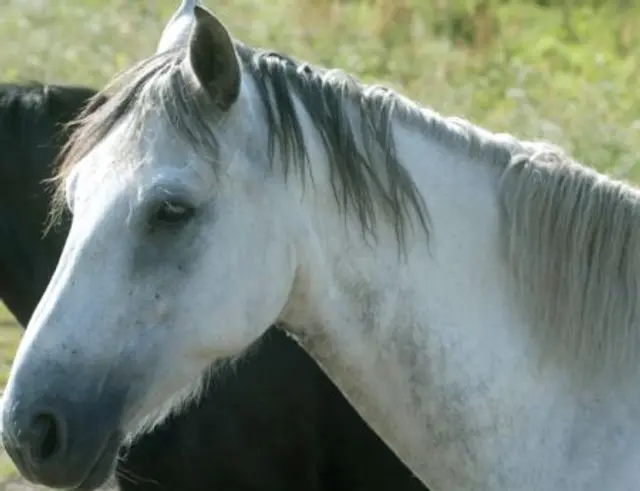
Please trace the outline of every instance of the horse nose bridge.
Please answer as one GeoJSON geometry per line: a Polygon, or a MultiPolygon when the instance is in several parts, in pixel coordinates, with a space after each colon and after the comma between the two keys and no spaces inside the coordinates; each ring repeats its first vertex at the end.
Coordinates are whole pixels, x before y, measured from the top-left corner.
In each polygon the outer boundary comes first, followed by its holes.
{"type": "Polygon", "coordinates": [[[27,334],[39,332],[39,326],[49,324],[48,320],[55,315],[56,311],[60,309],[60,300],[65,298],[65,290],[72,290],[77,287],[76,282],[71,275],[72,269],[74,265],[74,261],[69,247],[65,245],[52,276],[49,281],[31,317],[27,327],[27,334]]]}
{"type": "Polygon", "coordinates": [[[84,280],[74,281],[65,275],[61,275],[49,285],[29,323],[14,360],[7,389],[14,387],[42,387],[42,380],[64,379],[73,380],[75,367],[82,366],[90,366],[101,359],[100,347],[89,342],[101,328],[100,323],[106,319],[107,310],[113,307],[95,301],[95,297],[84,280]]]}
{"type": "Polygon", "coordinates": [[[68,344],[72,339],[76,339],[80,336],[90,336],[91,331],[99,328],[98,324],[112,318],[112,314],[117,316],[119,288],[121,282],[118,277],[121,273],[116,261],[106,263],[90,246],[87,250],[79,251],[72,257],[62,257],[55,272],[33,314],[27,328],[27,337],[38,338],[38,345],[46,349],[47,345],[57,350],[62,342],[68,344]],[[96,284],[96,277],[101,280],[96,284]]]}

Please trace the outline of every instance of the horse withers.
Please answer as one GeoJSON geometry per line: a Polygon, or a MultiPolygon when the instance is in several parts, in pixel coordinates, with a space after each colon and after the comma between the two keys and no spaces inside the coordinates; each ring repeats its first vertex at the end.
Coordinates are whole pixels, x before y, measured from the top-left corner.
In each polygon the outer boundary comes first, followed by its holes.
{"type": "MultiPolygon", "coordinates": [[[[279,330],[270,329],[244,361],[222,372],[209,382],[200,400],[192,402],[182,414],[175,415],[121,451],[116,470],[116,477],[120,491],[341,491],[424,491],[423,486],[364,423],[317,366],[296,343],[279,330]]],[[[54,270],[68,231],[68,217],[44,235],[43,228],[48,216],[49,194],[44,183],[53,176],[53,162],[69,135],[68,124],[97,92],[87,87],[31,84],[0,84],[0,297],[22,325],[26,325],[54,270]]],[[[98,107],[106,100],[99,95],[94,102],[98,107]]]]}

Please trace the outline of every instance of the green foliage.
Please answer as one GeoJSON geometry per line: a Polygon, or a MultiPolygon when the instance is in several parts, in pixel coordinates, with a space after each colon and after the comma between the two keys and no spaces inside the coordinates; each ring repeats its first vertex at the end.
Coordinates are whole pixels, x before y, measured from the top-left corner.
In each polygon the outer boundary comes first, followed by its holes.
{"type": "MultiPolygon", "coordinates": [[[[546,138],[563,145],[588,164],[629,178],[640,177],[634,161],[640,146],[638,108],[638,92],[632,84],[639,76],[640,8],[628,0],[275,0],[266,3],[256,0],[226,0],[212,5],[239,38],[254,45],[274,48],[317,63],[343,68],[367,81],[382,81],[441,112],[463,116],[497,131],[509,131],[526,138],[546,138]]],[[[56,0],[14,0],[0,7],[0,77],[4,79],[33,79],[102,85],[117,71],[153,51],[159,32],[179,0],[56,0]]]]}

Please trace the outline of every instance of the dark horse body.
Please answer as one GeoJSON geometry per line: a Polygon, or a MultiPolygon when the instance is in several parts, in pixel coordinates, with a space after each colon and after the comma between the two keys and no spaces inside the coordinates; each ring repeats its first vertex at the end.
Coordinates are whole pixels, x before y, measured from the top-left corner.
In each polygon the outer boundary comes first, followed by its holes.
{"type": "MultiPolygon", "coordinates": [[[[271,328],[257,346],[234,369],[225,370],[211,381],[202,399],[137,441],[123,453],[116,472],[119,488],[123,490],[174,491],[423,491],[427,490],[366,425],[310,357],[281,331],[271,328]]],[[[48,200],[42,181],[51,176],[53,163],[61,145],[68,136],[61,127],[75,116],[94,91],[83,87],[0,85],[0,297],[22,325],[26,325],[54,270],[66,236],[68,221],[44,237],[42,233],[47,214],[48,200]]]]}

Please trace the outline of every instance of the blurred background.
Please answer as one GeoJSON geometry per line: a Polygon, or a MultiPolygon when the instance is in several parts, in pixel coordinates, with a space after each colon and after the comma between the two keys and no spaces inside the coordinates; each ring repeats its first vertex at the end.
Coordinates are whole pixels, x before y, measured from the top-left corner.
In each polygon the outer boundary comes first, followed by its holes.
{"type": "MultiPolygon", "coordinates": [[[[622,0],[204,0],[238,38],[251,45],[274,49],[315,63],[343,69],[360,77],[362,81],[383,83],[444,114],[461,116],[494,131],[506,131],[527,139],[547,139],[561,145],[586,164],[620,178],[640,181],[640,89],[640,1],[622,0]]],[[[0,81],[40,81],[101,87],[117,72],[153,52],[164,24],[178,5],[180,0],[2,0],[0,7],[0,81]]],[[[0,385],[4,383],[21,331],[0,303],[0,385]]],[[[13,472],[8,461],[0,456],[0,482],[13,472]]],[[[3,489],[34,489],[15,485],[3,489]]]]}

